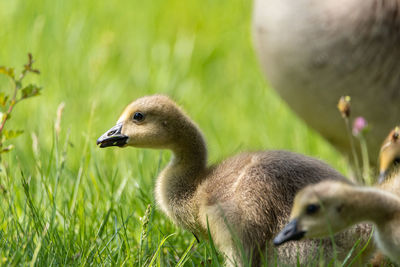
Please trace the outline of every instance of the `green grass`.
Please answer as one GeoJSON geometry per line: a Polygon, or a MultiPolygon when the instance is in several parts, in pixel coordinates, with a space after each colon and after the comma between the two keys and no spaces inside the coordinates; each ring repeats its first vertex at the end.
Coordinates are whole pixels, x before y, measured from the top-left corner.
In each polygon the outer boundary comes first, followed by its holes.
{"type": "MultiPolygon", "coordinates": [[[[42,75],[29,78],[44,88],[42,95],[17,106],[8,127],[26,130],[24,134],[13,141],[16,148],[2,159],[0,206],[0,263],[49,266],[102,264],[107,265],[148,265],[151,261],[162,266],[180,264],[187,266],[207,265],[214,252],[208,242],[194,243],[192,234],[177,228],[155,207],[153,191],[155,178],[170,156],[168,152],[132,149],[99,149],[94,142],[102,133],[113,125],[126,104],[140,96],[157,93],[167,94],[179,102],[203,130],[209,145],[210,163],[243,150],[286,149],[321,158],[343,172],[347,171],[346,161],[314,132],[306,127],[287,107],[267,85],[256,60],[251,37],[251,0],[202,0],[102,1],[52,0],[30,1],[0,1],[0,65],[19,67],[26,62],[26,53],[31,52],[42,75]],[[57,106],[62,102],[66,103],[59,136],[54,130],[57,106]],[[146,213],[149,203],[152,208],[146,213]]],[[[0,87],[3,91],[9,85],[4,77],[0,77],[0,87]]]]}

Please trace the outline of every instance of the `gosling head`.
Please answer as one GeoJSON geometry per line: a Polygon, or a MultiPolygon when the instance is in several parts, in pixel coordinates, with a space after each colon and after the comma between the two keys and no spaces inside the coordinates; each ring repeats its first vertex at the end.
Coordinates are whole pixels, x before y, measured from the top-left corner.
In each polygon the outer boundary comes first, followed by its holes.
{"type": "Polygon", "coordinates": [[[285,227],[274,239],[274,244],[277,246],[291,240],[299,240],[305,238],[319,238],[328,236],[346,228],[349,223],[347,214],[351,212],[342,199],[346,199],[346,190],[350,186],[343,183],[331,181],[328,181],[308,186],[299,192],[295,198],[289,222],[285,227]]]}
{"type": "Polygon", "coordinates": [[[392,171],[398,167],[397,165],[400,163],[400,129],[398,126],[390,132],[388,136],[385,140],[381,148],[379,156],[379,169],[380,169],[378,182],[381,183],[387,178],[392,171]]]}
{"type": "Polygon", "coordinates": [[[130,146],[148,148],[168,149],[173,147],[175,141],[179,140],[181,131],[179,130],[186,127],[182,122],[188,120],[186,116],[174,102],[166,96],[157,95],[140,98],[128,105],[118,119],[117,124],[97,139],[97,144],[101,147],[117,146],[121,147],[130,146]]]}

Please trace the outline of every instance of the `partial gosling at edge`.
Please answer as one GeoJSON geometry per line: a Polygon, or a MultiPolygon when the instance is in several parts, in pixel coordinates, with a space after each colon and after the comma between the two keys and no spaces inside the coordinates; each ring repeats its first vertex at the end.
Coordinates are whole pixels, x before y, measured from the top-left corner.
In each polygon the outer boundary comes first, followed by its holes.
{"type": "Polygon", "coordinates": [[[379,158],[379,178],[377,182],[382,183],[389,177],[397,172],[397,166],[400,161],[400,128],[397,126],[391,131],[384,141],[380,149],[379,158]]]}

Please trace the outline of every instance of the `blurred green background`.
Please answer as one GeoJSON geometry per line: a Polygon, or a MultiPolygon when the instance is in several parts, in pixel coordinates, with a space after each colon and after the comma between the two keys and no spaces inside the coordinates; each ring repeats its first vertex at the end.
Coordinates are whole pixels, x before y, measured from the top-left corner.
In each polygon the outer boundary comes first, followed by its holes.
{"type": "MultiPolygon", "coordinates": [[[[152,209],[147,236],[140,241],[142,226],[141,218],[148,204],[154,205],[154,180],[160,168],[165,165],[169,157],[169,152],[117,148],[103,149],[96,148],[96,138],[113,125],[126,104],[141,96],[156,93],[167,94],[177,101],[198,124],[205,134],[209,147],[210,163],[243,150],[286,149],[324,159],[346,175],[347,162],[314,132],[307,128],[288,108],[267,85],[259,66],[252,46],[251,25],[252,2],[248,0],[192,0],[112,1],[42,0],[38,1],[0,0],[0,64],[20,69],[26,61],[27,53],[31,52],[36,60],[35,67],[41,70],[40,76],[31,75],[28,80],[45,87],[41,95],[17,105],[7,127],[25,130],[24,134],[13,141],[16,148],[3,159],[5,167],[0,182],[8,191],[1,196],[0,225],[0,262],[34,262],[46,265],[64,262],[78,265],[90,262],[101,264],[116,264],[129,263],[142,265],[151,258],[165,234],[176,233],[163,247],[157,259],[162,264],[175,264],[192,241],[191,234],[176,228],[156,208],[152,209]],[[61,102],[65,103],[60,136],[56,138],[54,128],[57,107],[61,102]],[[21,171],[26,179],[29,189],[24,192],[21,171]],[[33,147],[32,134],[37,137],[38,145],[33,147]],[[50,227],[45,231],[46,222],[50,227]]],[[[187,265],[196,265],[203,261],[209,251],[208,243],[194,244],[187,265]]],[[[11,84],[1,75],[0,80],[1,91],[9,90],[11,84]]]]}

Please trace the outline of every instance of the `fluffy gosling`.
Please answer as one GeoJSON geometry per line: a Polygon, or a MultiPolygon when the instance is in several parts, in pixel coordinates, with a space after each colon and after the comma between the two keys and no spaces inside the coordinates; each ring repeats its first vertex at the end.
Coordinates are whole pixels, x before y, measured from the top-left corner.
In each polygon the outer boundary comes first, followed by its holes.
{"type": "MultiPolygon", "coordinates": [[[[213,240],[217,246],[228,258],[227,264],[232,264],[232,260],[239,264],[243,264],[231,232],[238,238],[242,245],[247,259],[252,258],[252,266],[258,266],[261,256],[258,252],[273,247],[271,239],[287,221],[295,193],[306,185],[329,179],[345,181],[343,176],[323,162],[306,156],[284,151],[275,151],[243,153],[230,158],[219,164],[208,166],[206,145],[202,134],[193,121],[171,100],[165,96],[156,95],[141,98],[128,105],[118,120],[117,124],[98,139],[97,143],[102,147],[115,146],[124,147],[129,146],[145,148],[168,149],[173,152],[173,158],[158,176],[155,192],[157,202],[163,212],[175,223],[201,237],[207,238],[207,220],[213,240]]],[[[318,249],[320,241],[306,241],[300,244],[288,244],[276,250],[287,263],[295,264],[298,260],[302,263],[319,254],[318,249]]],[[[330,250],[330,241],[325,241],[326,252],[330,250]]],[[[273,256],[273,252],[267,255],[273,256]]]]}

